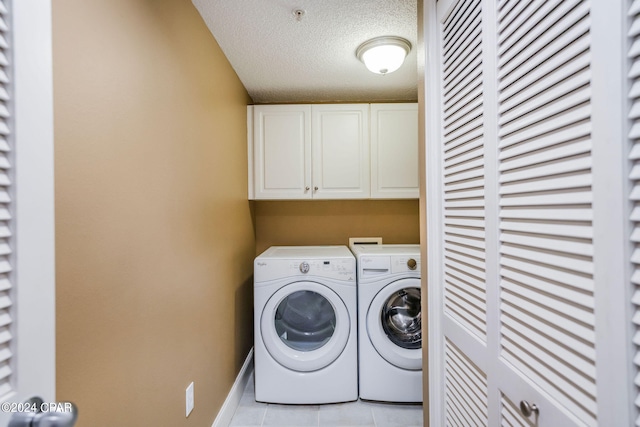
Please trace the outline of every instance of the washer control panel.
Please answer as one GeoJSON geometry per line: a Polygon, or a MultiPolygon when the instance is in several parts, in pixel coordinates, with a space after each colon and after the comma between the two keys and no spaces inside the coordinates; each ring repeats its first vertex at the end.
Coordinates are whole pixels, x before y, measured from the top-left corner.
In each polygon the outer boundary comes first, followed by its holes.
{"type": "Polygon", "coordinates": [[[391,273],[412,272],[420,273],[420,258],[415,256],[407,255],[402,255],[398,256],[391,256],[391,273]]]}
{"type": "Polygon", "coordinates": [[[416,255],[396,255],[392,256],[360,256],[359,273],[362,278],[401,273],[420,273],[420,257],[416,255]]]}

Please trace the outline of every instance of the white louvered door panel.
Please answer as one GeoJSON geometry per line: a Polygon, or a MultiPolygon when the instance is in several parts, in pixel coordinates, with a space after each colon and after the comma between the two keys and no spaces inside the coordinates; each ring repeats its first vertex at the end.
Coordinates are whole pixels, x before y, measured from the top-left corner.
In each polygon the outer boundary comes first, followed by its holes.
{"type": "Polygon", "coordinates": [[[482,426],[488,425],[488,388],[486,375],[459,349],[452,342],[445,340],[445,376],[447,380],[446,385],[446,415],[447,425],[482,426]]]}
{"type": "Polygon", "coordinates": [[[629,116],[632,123],[628,137],[634,142],[629,156],[632,163],[631,173],[629,178],[633,186],[631,190],[630,198],[633,204],[633,208],[630,219],[633,225],[631,233],[631,241],[633,245],[633,249],[631,261],[633,268],[631,279],[634,290],[632,301],[635,307],[633,318],[635,329],[633,337],[633,342],[636,351],[634,361],[636,367],[635,388],[636,400],[635,425],[640,427],[640,0],[633,1],[629,10],[629,16],[633,19],[629,34],[631,45],[629,53],[629,57],[632,62],[629,77],[632,83],[629,95],[632,104],[629,116]]]}
{"type": "MultiPolygon", "coordinates": [[[[442,397],[441,424],[456,426],[597,426],[599,421],[597,359],[595,229],[594,198],[592,29],[591,2],[575,0],[447,0],[431,6],[437,28],[431,48],[439,52],[438,75],[437,101],[427,100],[438,113],[439,134],[427,136],[427,160],[431,149],[440,150],[427,167],[440,166],[438,179],[427,179],[427,208],[438,186],[439,220],[430,220],[434,230],[441,230],[441,241],[433,245],[431,263],[437,260],[441,269],[428,280],[438,279],[437,300],[441,337],[442,354],[442,397]],[[537,405],[540,414],[526,417],[519,408],[522,400],[537,405]]],[[[640,164],[640,147],[636,155],[640,164]]]]}
{"type": "Polygon", "coordinates": [[[445,313],[482,341],[486,341],[485,243],[484,161],[483,148],[483,115],[481,27],[481,11],[480,0],[468,1],[459,1],[442,25],[443,35],[443,119],[442,130],[444,137],[443,153],[445,260],[445,313]]]}
{"type": "MultiPolygon", "coordinates": [[[[595,314],[592,209],[591,107],[590,32],[590,3],[577,0],[561,0],[520,2],[500,0],[497,20],[498,62],[499,225],[500,255],[500,370],[508,370],[547,394],[547,399],[537,398],[536,403],[541,409],[541,421],[548,425],[549,405],[553,405],[568,418],[562,425],[580,424],[597,426],[595,346],[595,314]]],[[[508,415],[510,406],[503,403],[503,413],[508,415]]],[[[520,397],[506,392],[507,399],[520,397]]],[[[503,417],[503,425],[512,425],[503,417]]]]}
{"type": "Polygon", "coordinates": [[[467,348],[470,341],[477,346],[479,352],[486,353],[486,299],[484,165],[482,38],[482,9],[480,0],[455,2],[439,22],[442,47],[441,58],[442,77],[441,128],[443,143],[441,147],[443,191],[441,195],[443,202],[443,310],[445,326],[444,385],[446,424],[453,426],[483,426],[488,424],[488,394],[486,374],[482,365],[469,356],[467,348]]]}
{"type": "MultiPolygon", "coordinates": [[[[55,277],[53,135],[53,107],[51,29],[51,0],[0,0],[0,402],[21,402],[34,396],[40,396],[46,401],[55,401],[55,277]]],[[[11,412],[1,411],[0,425],[7,425],[11,412]]]]}
{"type": "Polygon", "coordinates": [[[12,202],[10,183],[11,162],[9,160],[11,153],[10,141],[13,141],[11,134],[11,105],[10,86],[11,64],[10,59],[12,55],[9,46],[9,17],[6,5],[0,1],[0,399],[13,391],[14,380],[12,376],[14,363],[13,362],[12,340],[13,336],[12,320],[13,306],[11,293],[13,278],[13,269],[12,248],[14,244],[12,240],[12,202]]]}

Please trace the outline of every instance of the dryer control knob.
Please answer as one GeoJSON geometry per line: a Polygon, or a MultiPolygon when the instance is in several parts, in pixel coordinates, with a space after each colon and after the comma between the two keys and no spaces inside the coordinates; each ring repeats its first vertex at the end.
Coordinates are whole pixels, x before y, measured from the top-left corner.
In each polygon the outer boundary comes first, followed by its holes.
{"type": "Polygon", "coordinates": [[[415,259],[411,258],[407,261],[407,265],[410,270],[415,270],[417,266],[417,263],[415,259]]]}
{"type": "Polygon", "coordinates": [[[302,262],[299,267],[300,271],[304,274],[306,274],[309,272],[310,268],[309,264],[306,262],[302,262]]]}

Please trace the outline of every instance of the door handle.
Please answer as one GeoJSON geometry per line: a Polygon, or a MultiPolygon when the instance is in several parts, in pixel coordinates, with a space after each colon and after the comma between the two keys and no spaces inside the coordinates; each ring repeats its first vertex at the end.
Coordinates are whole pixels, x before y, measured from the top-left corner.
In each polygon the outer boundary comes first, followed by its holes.
{"type": "Polygon", "coordinates": [[[528,418],[529,417],[534,414],[535,414],[537,417],[539,413],[539,409],[536,404],[531,404],[527,401],[523,400],[520,403],[520,409],[523,415],[528,418]]]}
{"type": "Polygon", "coordinates": [[[53,408],[46,410],[48,406],[40,397],[33,397],[23,403],[24,407],[34,408],[33,412],[15,412],[10,419],[7,427],[73,427],[77,421],[78,413],[77,407],[72,402],[64,402],[56,405],[63,405],[66,411],[57,411],[53,408]]]}

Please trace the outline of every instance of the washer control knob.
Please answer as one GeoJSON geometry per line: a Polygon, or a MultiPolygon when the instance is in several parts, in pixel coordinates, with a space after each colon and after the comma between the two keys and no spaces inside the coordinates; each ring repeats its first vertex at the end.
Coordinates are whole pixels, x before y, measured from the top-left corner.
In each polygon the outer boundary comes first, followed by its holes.
{"type": "Polygon", "coordinates": [[[309,272],[310,268],[309,264],[306,262],[302,262],[299,267],[301,273],[306,274],[309,272]]]}
{"type": "Polygon", "coordinates": [[[407,261],[407,265],[410,270],[415,270],[417,266],[417,262],[415,259],[411,258],[407,261]]]}

